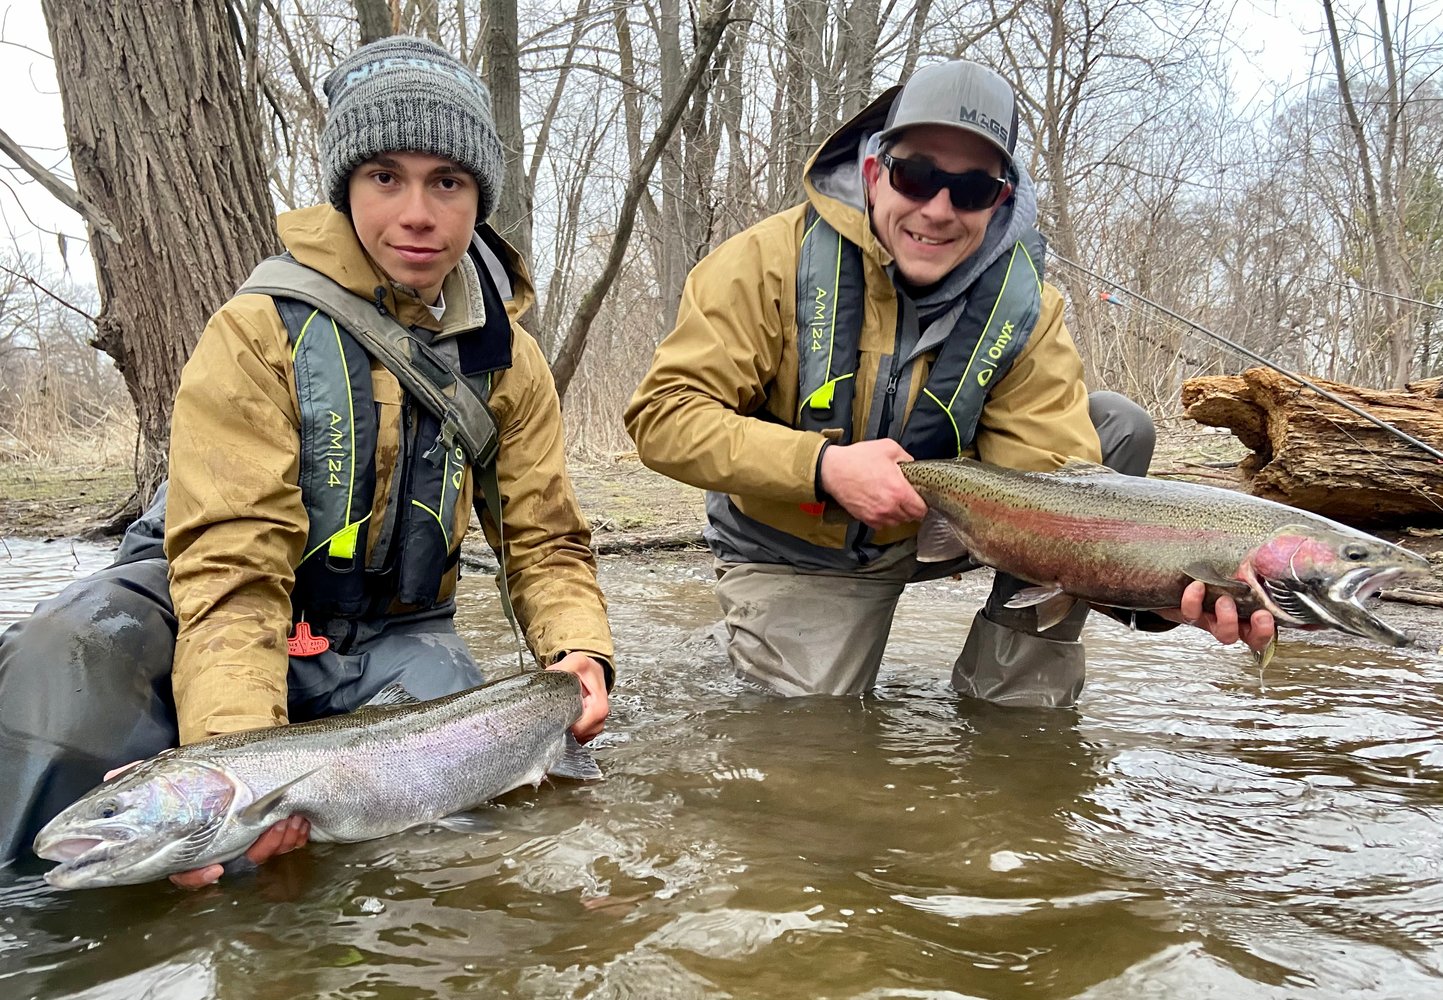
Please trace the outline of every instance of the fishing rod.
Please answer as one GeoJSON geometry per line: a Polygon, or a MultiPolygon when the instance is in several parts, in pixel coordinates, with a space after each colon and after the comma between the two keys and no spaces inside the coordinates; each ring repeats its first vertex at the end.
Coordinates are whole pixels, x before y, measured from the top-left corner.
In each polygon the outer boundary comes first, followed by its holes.
{"type": "Polygon", "coordinates": [[[1167,307],[1140,294],[1115,281],[1060,254],[1049,247],[1048,253],[1057,260],[1079,271],[1122,291],[1143,303],[1165,314],[1234,351],[1313,391],[1351,413],[1377,426],[1386,432],[1424,451],[1443,464],[1443,452],[1331,392],[1306,377],[1286,369],[1265,357],[1213,331],[1167,307]]]}
{"type": "Polygon", "coordinates": [[[1431,309],[1443,311],[1443,302],[1433,302],[1371,288],[1354,282],[1345,282],[1320,277],[1292,274],[1284,272],[1274,272],[1273,277],[1290,278],[1307,282],[1325,284],[1365,293],[1431,309]]]}

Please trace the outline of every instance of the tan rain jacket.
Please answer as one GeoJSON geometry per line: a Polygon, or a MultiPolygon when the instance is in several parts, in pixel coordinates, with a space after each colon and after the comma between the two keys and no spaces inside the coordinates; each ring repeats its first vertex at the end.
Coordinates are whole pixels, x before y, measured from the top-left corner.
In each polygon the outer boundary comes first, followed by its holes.
{"type": "MultiPolygon", "coordinates": [[[[816,503],[814,482],[824,435],[796,429],[799,407],[796,301],[796,277],[806,203],[768,218],[723,243],[694,268],[685,285],[674,330],[659,345],[651,367],[626,408],[625,423],[643,462],[660,473],[701,488],[725,492],[745,515],[819,546],[841,548],[848,524],[803,511],[799,505],[816,503]]],[[[1063,321],[1063,300],[1055,287],[1044,285],[1041,317],[1012,369],[991,389],[970,453],[999,466],[1040,471],[1057,468],[1071,457],[1100,462],[1100,446],[1090,419],[1080,359],[1063,321]]],[[[817,191],[810,175],[818,156],[813,155],[805,185],[810,203],[838,233],[862,248],[866,290],[853,415],[853,441],[862,441],[881,359],[894,352],[899,300],[885,268],[893,258],[876,240],[866,213],[817,191]]],[[[876,533],[879,545],[916,533],[915,523],[876,533]]],[[[934,356],[927,356],[905,404],[909,414],[934,356]]]]}
{"type": "MultiPolygon", "coordinates": [[[[182,742],[221,733],[286,723],[291,587],[307,536],[308,520],[298,484],[300,412],[286,329],[270,296],[248,294],[231,299],[212,316],[183,372],[174,410],[165,544],[178,629],[172,677],[182,742]]],[[[518,279],[511,304],[513,367],[497,375],[490,401],[500,428],[498,475],[503,500],[505,553],[511,595],[528,643],[543,664],[562,651],[583,651],[612,659],[612,642],[589,542],[591,534],[566,474],[561,410],[549,369],[535,340],[515,322],[532,304],[533,293],[518,259],[510,261],[518,279]]],[[[442,291],[448,309],[440,323],[417,297],[398,291],[363,251],[347,216],[325,204],[281,215],[279,237],[297,260],[326,274],[369,301],[378,285],[389,290],[388,309],[403,325],[425,327],[444,337],[473,325],[459,273],[451,272],[442,291]]],[[[377,487],[369,530],[379,530],[399,447],[403,390],[393,374],[373,359],[371,373],[379,414],[376,451],[377,487]]],[[[471,477],[468,471],[450,535],[459,544],[471,517],[471,477]]],[[[438,602],[453,596],[458,572],[453,569],[443,582],[438,602]]]]}

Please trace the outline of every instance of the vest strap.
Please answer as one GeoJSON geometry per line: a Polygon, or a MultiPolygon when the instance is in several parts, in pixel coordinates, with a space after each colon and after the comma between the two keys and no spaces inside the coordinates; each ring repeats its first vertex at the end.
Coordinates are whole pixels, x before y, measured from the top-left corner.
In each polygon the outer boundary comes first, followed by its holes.
{"type": "Polygon", "coordinates": [[[496,460],[499,449],[499,432],[493,412],[474,390],[470,381],[396,320],[320,272],[284,255],[262,260],[236,292],[299,300],[310,304],[339,322],[371,356],[385,365],[412,396],[441,422],[440,440],[448,446],[459,447],[473,467],[483,495],[475,498],[477,515],[489,508],[499,532],[497,583],[501,604],[517,645],[519,664],[525,669],[524,646],[509,592],[502,527],[503,520],[496,460]]]}
{"type": "MultiPolygon", "coordinates": [[[[867,434],[896,436],[909,453],[919,458],[954,457],[971,444],[991,386],[1011,368],[1040,316],[1044,243],[1037,231],[1029,231],[977,277],[936,351],[926,381],[901,431],[897,430],[891,395],[876,395],[864,426],[867,434]]],[[[852,440],[856,379],[865,306],[865,265],[860,248],[844,238],[810,206],[806,212],[796,275],[796,311],[799,393],[798,429],[840,433],[839,444],[852,440]]],[[[899,298],[899,321],[908,322],[909,299],[899,298]]]]}
{"type": "Polygon", "coordinates": [[[981,274],[970,290],[967,303],[948,338],[944,342],[900,439],[902,446],[917,457],[956,457],[971,443],[992,384],[1008,372],[1027,341],[1041,313],[1042,266],[1045,249],[1040,234],[1029,232],[981,274]]]}
{"type": "Polygon", "coordinates": [[[500,443],[495,417],[466,380],[406,327],[318,271],[283,256],[261,261],[235,294],[261,294],[299,299],[317,307],[341,323],[373,357],[382,362],[411,394],[441,421],[442,441],[461,447],[471,463],[479,465],[493,462],[500,443]]]}
{"type": "Polygon", "coordinates": [[[863,323],[864,271],[860,253],[817,214],[814,208],[807,210],[797,272],[796,306],[799,370],[799,411],[796,424],[800,429],[819,431],[841,429],[837,444],[849,444],[852,436],[851,413],[856,390],[856,342],[863,323]]]}

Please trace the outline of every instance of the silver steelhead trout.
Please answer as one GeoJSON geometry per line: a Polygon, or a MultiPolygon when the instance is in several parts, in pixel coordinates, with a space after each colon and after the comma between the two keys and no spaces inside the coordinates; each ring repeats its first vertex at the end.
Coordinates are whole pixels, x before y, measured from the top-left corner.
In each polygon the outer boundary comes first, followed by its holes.
{"type": "Polygon", "coordinates": [[[226,735],[166,751],[106,781],[55,817],[37,836],[33,846],[39,857],[62,862],[44,875],[51,885],[68,888],[133,884],[236,858],[274,821],[293,813],[308,817],[314,841],[352,842],[377,838],[461,812],[525,784],[537,785],[546,773],[583,779],[601,777],[593,759],[567,732],[583,711],[580,684],[574,674],[531,670],[435,700],[418,702],[395,685],[355,712],[306,723],[226,735]]]}
{"type": "Polygon", "coordinates": [[[946,561],[969,553],[974,560],[1035,584],[1008,602],[1013,607],[1036,605],[1043,629],[1062,619],[1077,599],[1122,609],[1177,608],[1184,588],[1195,579],[1208,584],[1209,604],[1223,593],[1235,598],[1241,616],[1265,607],[1280,624],[1325,626],[1395,646],[1411,645],[1413,638],[1376,618],[1361,603],[1386,585],[1431,577],[1433,569],[1422,556],[1342,524],[1282,504],[1221,488],[1128,476],[1089,463],[1075,462],[1049,473],[1020,472],[962,459],[903,463],[903,474],[929,506],[918,540],[918,561],[946,561]]]}

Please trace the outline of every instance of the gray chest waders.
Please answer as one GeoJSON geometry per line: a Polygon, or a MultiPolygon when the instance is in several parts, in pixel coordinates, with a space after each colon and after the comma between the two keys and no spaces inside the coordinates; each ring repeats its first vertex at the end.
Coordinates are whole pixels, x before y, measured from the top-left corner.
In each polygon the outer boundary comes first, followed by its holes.
{"type": "MultiPolygon", "coordinates": [[[[329,588],[344,580],[336,601],[336,614],[357,614],[365,609],[362,529],[371,512],[375,486],[375,420],[372,408],[368,354],[383,364],[425,411],[415,440],[426,441],[429,426],[434,443],[418,462],[398,463],[396,479],[402,479],[408,466],[419,470],[412,483],[393,482],[393,502],[387,506],[388,517],[403,523],[385,525],[371,567],[383,570],[393,533],[409,534],[402,544],[416,543],[426,522],[439,522],[441,542],[446,550],[465,465],[473,469],[479,488],[474,500],[478,517],[490,510],[498,531],[498,589],[502,607],[517,643],[519,664],[525,669],[524,648],[507,584],[502,508],[496,464],[500,436],[495,418],[486,402],[494,369],[469,375],[372,303],[360,298],[319,272],[283,255],[262,261],[235,294],[264,294],[273,297],[290,334],[299,387],[303,375],[313,375],[304,405],[302,439],[314,442],[302,464],[301,487],[311,522],[304,561],[296,574],[327,572],[329,588]],[[366,420],[356,416],[364,407],[366,420]]],[[[504,324],[509,365],[509,320],[491,276],[499,262],[484,259],[491,251],[477,239],[472,247],[482,258],[480,278],[488,320],[504,324]]],[[[424,579],[402,573],[397,597],[408,604],[434,600],[439,574],[450,566],[433,560],[424,579]]],[[[402,428],[402,448],[410,435],[402,428]]]]}
{"type": "MultiPolygon", "coordinates": [[[[968,291],[967,303],[942,341],[926,383],[901,433],[900,443],[916,458],[956,457],[972,442],[990,387],[1010,369],[1040,317],[1044,245],[1041,235],[1032,230],[984,271],[968,291]]],[[[840,432],[839,444],[851,444],[857,363],[864,312],[865,282],[862,252],[810,209],[806,217],[796,280],[797,342],[799,361],[799,429],[840,432]]],[[[874,394],[873,410],[886,405],[880,394],[874,394]]]]}

